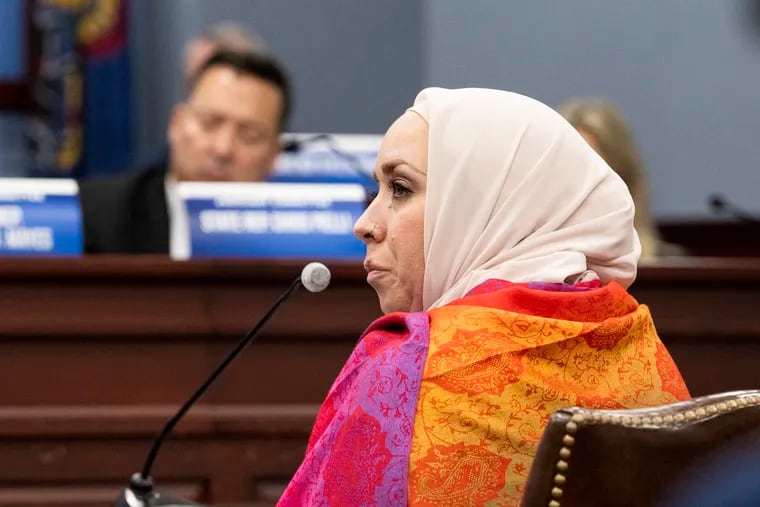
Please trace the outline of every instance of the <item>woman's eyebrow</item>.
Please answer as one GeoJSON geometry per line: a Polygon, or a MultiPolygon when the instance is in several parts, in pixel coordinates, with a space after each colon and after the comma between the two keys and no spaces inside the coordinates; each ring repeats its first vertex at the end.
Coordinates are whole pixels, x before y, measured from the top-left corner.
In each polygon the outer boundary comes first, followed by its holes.
{"type": "MultiPolygon", "coordinates": [[[[404,163],[401,159],[393,159],[382,164],[380,168],[380,172],[387,177],[392,174],[397,166],[404,163]]],[[[379,178],[376,171],[372,176],[375,181],[379,183],[379,178]]]]}
{"type": "Polygon", "coordinates": [[[382,173],[386,175],[392,174],[399,165],[404,165],[417,172],[425,176],[425,173],[420,170],[407,162],[401,159],[393,159],[382,164],[381,169],[382,173]]]}

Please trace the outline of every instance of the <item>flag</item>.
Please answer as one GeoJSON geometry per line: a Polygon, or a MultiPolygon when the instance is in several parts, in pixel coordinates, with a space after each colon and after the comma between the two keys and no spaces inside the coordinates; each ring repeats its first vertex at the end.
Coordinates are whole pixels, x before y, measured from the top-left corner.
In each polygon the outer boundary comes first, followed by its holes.
{"type": "Polygon", "coordinates": [[[35,160],[35,174],[73,177],[116,173],[129,168],[131,156],[130,79],[128,41],[128,0],[34,0],[33,24],[40,40],[40,55],[34,90],[35,106],[30,132],[35,160]]]}

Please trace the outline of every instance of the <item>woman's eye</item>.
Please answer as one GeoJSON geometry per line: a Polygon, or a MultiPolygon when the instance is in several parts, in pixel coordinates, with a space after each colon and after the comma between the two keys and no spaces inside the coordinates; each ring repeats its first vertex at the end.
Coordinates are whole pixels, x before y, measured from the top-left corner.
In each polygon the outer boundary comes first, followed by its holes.
{"type": "Polygon", "coordinates": [[[411,193],[411,189],[409,189],[406,185],[401,183],[397,181],[391,181],[389,185],[392,192],[393,198],[401,198],[405,197],[411,193]]]}

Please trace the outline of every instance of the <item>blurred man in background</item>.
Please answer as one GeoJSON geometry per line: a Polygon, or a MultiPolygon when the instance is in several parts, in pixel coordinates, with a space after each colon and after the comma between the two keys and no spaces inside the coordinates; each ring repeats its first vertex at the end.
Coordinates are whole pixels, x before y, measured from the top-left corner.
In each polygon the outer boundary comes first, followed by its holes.
{"type": "Polygon", "coordinates": [[[214,53],[220,50],[227,50],[260,54],[268,54],[268,48],[261,38],[241,25],[233,22],[222,22],[206,28],[202,35],[190,41],[186,46],[183,59],[183,74],[185,82],[189,84],[202,66],[214,53]]]}
{"type": "Polygon", "coordinates": [[[219,50],[203,62],[190,81],[188,98],[174,107],[167,130],[169,149],[168,162],[112,179],[86,180],[80,183],[80,200],[82,208],[86,253],[134,253],[172,254],[175,258],[185,258],[190,254],[186,211],[175,189],[178,181],[226,181],[249,182],[265,180],[273,169],[280,147],[279,137],[285,125],[290,109],[291,93],[286,73],[275,59],[262,53],[219,50]]]}

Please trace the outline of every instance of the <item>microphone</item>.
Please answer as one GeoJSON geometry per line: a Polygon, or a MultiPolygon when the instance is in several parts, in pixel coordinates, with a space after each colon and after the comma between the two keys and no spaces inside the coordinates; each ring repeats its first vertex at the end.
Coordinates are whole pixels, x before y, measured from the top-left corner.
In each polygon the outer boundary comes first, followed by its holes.
{"type": "Polygon", "coordinates": [[[264,316],[238,343],[228,355],[216,368],[207,379],[167,423],[157,437],[151,448],[141,471],[131,477],[129,485],[114,503],[114,507],[168,507],[191,506],[202,507],[201,504],[163,494],[155,491],[150,473],[158,452],[164,440],[180,420],[242,350],[254,340],[259,332],[285,300],[287,300],[300,285],[313,293],[321,292],[327,288],[330,282],[331,274],[329,270],[324,264],[317,262],[311,262],[304,267],[299,277],[295,279],[264,316]]]}
{"type": "Polygon", "coordinates": [[[751,213],[725,199],[721,194],[712,194],[709,198],[709,204],[713,212],[718,213],[725,213],[736,219],[743,222],[754,223],[760,222],[760,217],[756,217],[751,213]]]}
{"type": "Polygon", "coordinates": [[[324,133],[311,135],[300,139],[291,139],[283,143],[281,148],[283,152],[290,153],[296,153],[302,150],[305,145],[320,141],[326,141],[330,147],[331,145],[331,135],[324,133]]]}
{"type": "Polygon", "coordinates": [[[334,136],[326,133],[320,133],[297,139],[292,139],[285,142],[281,148],[283,152],[290,153],[296,153],[300,151],[307,145],[322,141],[324,142],[331,153],[347,162],[351,170],[365,180],[367,186],[374,189],[377,185],[377,182],[363,170],[361,160],[354,154],[343,150],[337,147],[334,136]]]}
{"type": "Polygon", "coordinates": [[[323,264],[318,262],[313,262],[308,264],[303,268],[300,279],[303,286],[309,291],[313,293],[317,293],[326,289],[329,285],[331,278],[331,273],[327,267],[323,264]]]}

